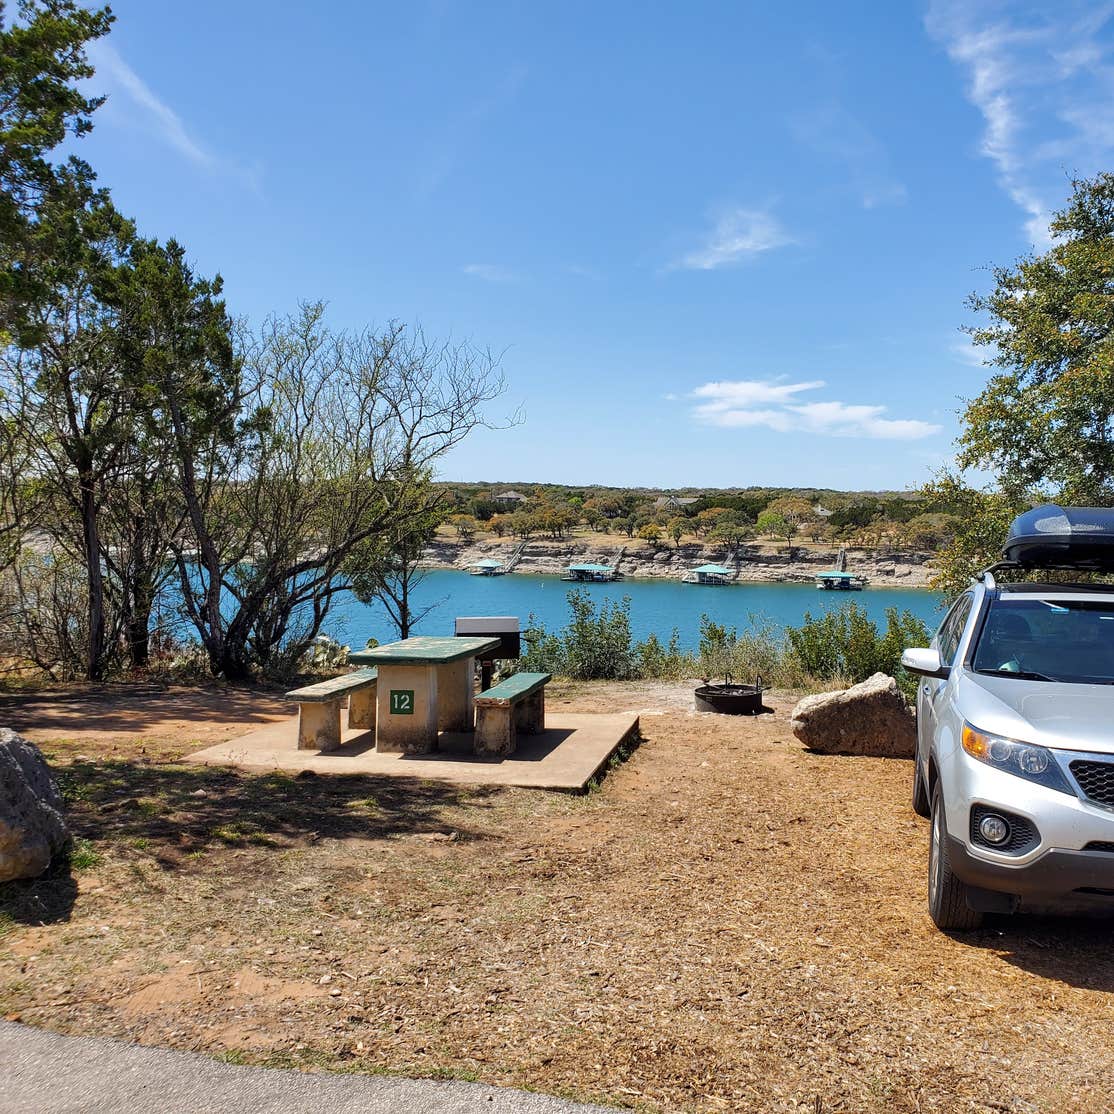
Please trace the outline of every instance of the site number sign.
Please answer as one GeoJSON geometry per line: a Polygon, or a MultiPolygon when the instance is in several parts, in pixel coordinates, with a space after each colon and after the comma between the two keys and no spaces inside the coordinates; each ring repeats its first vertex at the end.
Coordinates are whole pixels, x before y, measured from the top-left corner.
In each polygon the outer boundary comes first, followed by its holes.
{"type": "Polygon", "coordinates": [[[414,711],[414,690],[390,690],[389,712],[393,715],[412,715],[414,711]]]}

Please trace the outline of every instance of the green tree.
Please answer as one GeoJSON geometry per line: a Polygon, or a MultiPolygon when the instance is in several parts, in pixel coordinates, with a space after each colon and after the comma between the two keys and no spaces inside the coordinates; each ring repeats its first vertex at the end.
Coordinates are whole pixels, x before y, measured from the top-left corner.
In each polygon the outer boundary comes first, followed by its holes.
{"type": "Polygon", "coordinates": [[[11,313],[15,304],[32,295],[27,287],[43,277],[40,271],[27,271],[20,263],[46,198],[52,193],[60,175],[72,182],[78,181],[91,189],[92,171],[73,156],[60,169],[48,156],[68,137],[80,137],[92,129],[92,115],[104,99],[88,96],[78,83],[94,74],[86,55],[86,45],[108,33],[113,18],[108,8],[88,9],[71,0],[21,0],[16,21],[5,17],[5,5],[0,1],[0,261],[0,301],[11,313]]]}
{"type": "MultiPolygon", "coordinates": [[[[105,506],[112,542],[105,560],[120,596],[121,621],[131,666],[143,669],[148,663],[152,610],[174,567],[168,558],[191,510],[184,497],[236,439],[240,383],[240,361],[234,349],[233,327],[222,298],[222,278],[204,279],[194,274],[179,243],[143,240],[133,246],[127,262],[117,269],[111,297],[118,312],[113,355],[129,386],[128,459],[105,506]]],[[[207,605],[220,607],[215,597],[207,605]]]]}
{"type": "Polygon", "coordinates": [[[448,521],[456,532],[459,539],[463,542],[468,542],[472,540],[478,527],[477,521],[472,515],[464,514],[455,514],[448,517],[448,521]]]}
{"type": "Polygon", "coordinates": [[[922,490],[930,506],[948,517],[953,532],[934,557],[931,584],[949,599],[965,589],[973,576],[999,559],[1011,520],[1028,505],[1001,490],[982,490],[971,486],[955,473],[946,472],[941,474],[922,490]]]}
{"type": "Polygon", "coordinates": [[[439,526],[445,519],[444,504],[427,478],[414,484],[407,497],[413,509],[409,514],[399,514],[393,527],[359,545],[345,565],[355,597],[363,603],[379,600],[400,638],[408,638],[416,625],[444,601],[439,599],[417,607],[413,599],[428,570],[422,563],[424,550],[433,539],[439,526]]]}
{"type": "Polygon", "coordinates": [[[673,539],[675,546],[679,548],[680,542],[690,524],[685,518],[675,517],[668,522],[667,527],[668,535],[673,539]]]}
{"type": "Polygon", "coordinates": [[[484,420],[480,408],[500,393],[503,384],[491,355],[468,346],[437,346],[397,322],[378,333],[334,333],[324,325],[322,305],[312,303],[294,317],[270,320],[246,346],[241,381],[233,394],[240,426],[234,443],[201,474],[190,465],[192,439],[188,428],[176,440],[188,517],[176,554],[186,611],[210,657],[213,673],[242,681],[260,669],[279,669],[301,655],[320,629],[336,595],[348,591],[358,552],[367,560],[397,552],[411,519],[433,509],[422,497],[440,501],[427,479],[434,462],[484,420]]]}
{"type": "Polygon", "coordinates": [[[91,189],[86,181],[61,174],[50,187],[26,236],[20,266],[25,287],[36,291],[7,322],[8,342],[0,353],[0,410],[11,434],[23,447],[24,463],[38,482],[23,489],[36,508],[24,508],[23,518],[37,518],[61,550],[80,562],[86,573],[85,674],[90,680],[102,679],[108,666],[112,636],[105,566],[110,555],[104,536],[103,508],[126,464],[134,421],[136,382],[117,361],[114,346],[120,315],[114,296],[114,278],[132,246],[134,231],[103,193],[91,189]]]}
{"type": "Polygon", "coordinates": [[[757,524],[759,532],[766,535],[786,539],[790,560],[793,555],[792,542],[802,525],[814,518],[812,506],[804,499],[788,496],[774,500],[758,517],[757,524]]]}
{"type": "Polygon", "coordinates": [[[540,524],[536,515],[529,511],[521,510],[506,516],[512,534],[524,541],[528,539],[540,529],[540,524]]]}
{"type": "Polygon", "coordinates": [[[991,470],[1007,499],[1022,502],[1048,491],[1068,503],[1109,504],[1114,498],[1114,302],[1110,292],[1114,277],[1114,174],[1104,173],[1092,179],[1075,181],[1069,203],[1050,223],[1054,244],[1045,253],[1021,259],[1012,266],[995,268],[992,293],[970,297],[969,306],[989,320],[968,330],[974,344],[984,349],[994,372],[982,392],[965,406],[959,458],[960,467],[991,470]]]}
{"type": "Polygon", "coordinates": [[[707,536],[709,541],[722,546],[730,553],[736,550],[755,534],[749,517],[743,511],[726,511],[717,517],[714,524],[707,536]]]}

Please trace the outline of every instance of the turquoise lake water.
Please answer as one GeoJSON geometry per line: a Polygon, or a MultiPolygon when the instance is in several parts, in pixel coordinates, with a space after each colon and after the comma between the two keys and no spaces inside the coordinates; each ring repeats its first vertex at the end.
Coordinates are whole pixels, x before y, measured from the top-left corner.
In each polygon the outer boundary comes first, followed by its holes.
{"type": "MultiPolygon", "coordinates": [[[[433,635],[452,634],[456,615],[514,615],[526,626],[531,612],[551,633],[566,625],[569,616],[566,594],[573,587],[583,588],[595,601],[629,599],[633,638],[640,641],[652,632],[665,642],[676,627],[683,649],[697,648],[701,613],[741,631],[766,619],[779,627],[800,624],[807,610],[815,616],[851,601],[861,604],[875,621],[883,621],[887,607],[911,610],[933,630],[942,619],[938,596],[926,590],[870,587],[860,592],[819,591],[811,584],[744,583],[720,587],[693,585],[671,580],[632,579],[609,584],[573,585],[557,577],[516,574],[485,578],[452,570],[430,570],[415,593],[415,610],[434,604],[433,610],[411,633],[433,635]]],[[[383,642],[398,638],[380,605],[362,605],[349,598],[333,610],[323,632],[351,646],[361,646],[372,636],[383,642]]]]}

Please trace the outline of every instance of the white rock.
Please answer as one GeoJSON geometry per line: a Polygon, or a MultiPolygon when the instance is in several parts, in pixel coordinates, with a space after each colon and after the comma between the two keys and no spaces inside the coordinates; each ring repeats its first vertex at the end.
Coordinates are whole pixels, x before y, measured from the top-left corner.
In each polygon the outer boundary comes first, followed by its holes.
{"type": "Polygon", "coordinates": [[[810,749],[830,753],[892,757],[912,757],[915,749],[915,719],[893,677],[877,672],[865,681],[848,689],[804,697],[793,710],[790,725],[796,737],[810,749]]]}
{"type": "Polygon", "coordinates": [[[58,853],[69,847],[72,840],[64,818],[61,795],[43,756],[37,747],[10,729],[0,729],[0,881],[36,877],[44,872],[58,853]]]}

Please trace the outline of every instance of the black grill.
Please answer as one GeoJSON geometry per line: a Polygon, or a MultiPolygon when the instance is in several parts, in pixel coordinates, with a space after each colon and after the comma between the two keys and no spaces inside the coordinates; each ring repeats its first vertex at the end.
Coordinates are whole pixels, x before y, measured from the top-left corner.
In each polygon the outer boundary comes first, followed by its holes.
{"type": "Polygon", "coordinates": [[[1085,796],[1090,800],[1109,807],[1114,807],[1114,762],[1093,761],[1080,759],[1070,762],[1070,770],[1085,796]]]}
{"type": "Polygon", "coordinates": [[[1014,814],[980,805],[974,805],[971,810],[970,827],[970,837],[972,842],[978,846],[1003,853],[1020,855],[1036,846],[1040,841],[1039,833],[1030,821],[1023,817],[1014,814]],[[980,821],[987,815],[996,815],[1005,820],[1009,827],[1009,835],[1003,843],[994,844],[983,837],[979,830],[980,821]]]}
{"type": "Polygon", "coordinates": [[[1084,846],[1083,850],[1090,851],[1110,853],[1114,853],[1114,842],[1106,841],[1093,841],[1084,846]]]}

